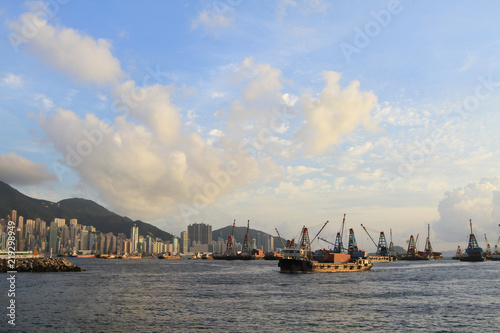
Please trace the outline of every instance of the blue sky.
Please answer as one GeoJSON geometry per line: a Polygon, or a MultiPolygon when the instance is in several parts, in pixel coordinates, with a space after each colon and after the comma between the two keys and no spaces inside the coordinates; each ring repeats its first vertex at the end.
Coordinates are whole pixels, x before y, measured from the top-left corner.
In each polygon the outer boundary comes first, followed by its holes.
{"type": "Polygon", "coordinates": [[[297,1],[251,1],[84,2],[62,1],[0,3],[0,108],[0,178],[30,196],[57,201],[72,196],[95,200],[117,213],[150,222],[167,231],[178,234],[193,222],[206,222],[217,228],[230,224],[235,217],[243,226],[249,218],[253,227],[273,234],[275,226],[288,238],[297,235],[302,225],[318,230],[327,219],[331,221],[324,237],[334,237],[346,212],[348,226],[354,228],[359,242],[368,250],[374,250],[359,224],[387,233],[392,228],[396,244],[404,245],[410,234],[422,234],[418,245],[423,248],[427,223],[431,224],[432,240],[441,251],[465,244],[469,219],[473,220],[481,241],[485,232],[493,244],[499,234],[500,210],[500,187],[498,137],[500,84],[498,3],[461,1],[452,3],[399,1],[351,2],[297,1]]]}

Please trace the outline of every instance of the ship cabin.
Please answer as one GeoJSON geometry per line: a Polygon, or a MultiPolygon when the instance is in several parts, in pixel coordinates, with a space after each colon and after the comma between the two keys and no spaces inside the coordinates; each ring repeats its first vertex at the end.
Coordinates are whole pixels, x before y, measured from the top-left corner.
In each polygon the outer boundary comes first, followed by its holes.
{"type": "Polygon", "coordinates": [[[291,259],[300,260],[306,258],[307,258],[307,252],[305,249],[291,248],[286,248],[282,250],[283,255],[283,259],[291,259]]]}

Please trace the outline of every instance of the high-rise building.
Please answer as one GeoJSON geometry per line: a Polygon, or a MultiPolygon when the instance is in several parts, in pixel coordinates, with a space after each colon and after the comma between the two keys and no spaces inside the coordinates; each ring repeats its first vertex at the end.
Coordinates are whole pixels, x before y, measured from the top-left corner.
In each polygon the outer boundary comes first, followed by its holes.
{"type": "Polygon", "coordinates": [[[178,242],[178,238],[174,236],[173,243],[173,251],[174,253],[178,253],[179,251],[178,242]]]}
{"type": "Polygon", "coordinates": [[[12,210],[11,219],[13,222],[17,223],[17,212],[16,210],[12,210]]]}
{"type": "Polygon", "coordinates": [[[66,220],[63,218],[55,218],[54,221],[57,227],[61,227],[65,225],[66,225],[66,220]]]}
{"type": "Polygon", "coordinates": [[[58,232],[57,228],[53,227],[51,227],[49,233],[49,249],[50,249],[55,253],[56,253],[58,249],[57,246],[58,232]]]}
{"type": "Polygon", "coordinates": [[[188,252],[189,252],[189,243],[188,232],[184,231],[182,231],[180,237],[180,252],[184,254],[188,252]]]}
{"type": "Polygon", "coordinates": [[[189,242],[193,243],[206,244],[211,244],[212,242],[212,226],[208,224],[202,223],[194,223],[196,224],[189,225],[188,228],[188,234],[189,242]]]}
{"type": "Polygon", "coordinates": [[[139,229],[134,223],[134,225],[131,229],[131,234],[130,239],[132,242],[132,252],[134,253],[138,252],[139,233],[139,229]]]}

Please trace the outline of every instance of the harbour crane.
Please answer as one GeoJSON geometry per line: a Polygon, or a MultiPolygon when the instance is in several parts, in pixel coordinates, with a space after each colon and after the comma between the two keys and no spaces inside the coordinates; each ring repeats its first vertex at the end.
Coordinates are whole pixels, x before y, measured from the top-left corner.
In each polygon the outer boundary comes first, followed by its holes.
{"type": "Polygon", "coordinates": [[[226,249],[226,255],[230,256],[235,255],[234,244],[234,240],[235,224],[235,220],[236,222],[235,218],[233,222],[232,233],[228,238],[226,249]]]}
{"type": "Polygon", "coordinates": [[[251,254],[250,244],[249,239],[249,221],[248,219],[247,226],[247,231],[244,237],[243,244],[242,252],[242,256],[250,256],[251,254]]]}
{"type": "Polygon", "coordinates": [[[379,256],[388,256],[389,254],[386,238],[385,239],[385,234],[382,230],[380,233],[379,240],[378,244],[377,244],[368,232],[366,228],[362,223],[361,225],[365,231],[376,247],[377,248],[376,255],[379,256]]]}
{"type": "Polygon", "coordinates": [[[393,241],[392,233],[392,229],[390,229],[390,240],[389,251],[389,255],[392,256],[396,257],[397,255],[393,241]]]}
{"type": "Polygon", "coordinates": [[[485,238],[486,246],[486,250],[485,255],[487,256],[491,256],[492,250],[491,252],[491,247],[488,241],[486,234],[484,234],[485,238]]]}

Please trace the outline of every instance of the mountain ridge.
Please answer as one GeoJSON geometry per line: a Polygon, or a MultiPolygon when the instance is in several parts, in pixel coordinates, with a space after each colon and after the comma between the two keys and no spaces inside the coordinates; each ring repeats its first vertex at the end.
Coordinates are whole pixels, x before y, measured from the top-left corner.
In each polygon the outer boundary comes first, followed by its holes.
{"type": "Polygon", "coordinates": [[[104,233],[112,232],[113,234],[124,233],[128,239],[131,228],[134,224],[139,228],[139,234],[145,236],[149,235],[155,238],[160,238],[165,241],[173,241],[173,235],[139,219],[135,221],[125,216],[121,216],[113,212],[91,200],[80,198],[70,198],[61,200],[58,202],[52,202],[47,200],[32,198],[25,195],[5,182],[0,181],[0,217],[5,217],[11,214],[12,210],[16,210],[18,216],[22,216],[26,219],[33,219],[40,218],[49,224],[55,218],[64,218],[67,220],[74,218],[78,219],[78,224],[93,226],[98,231],[104,233]]]}

